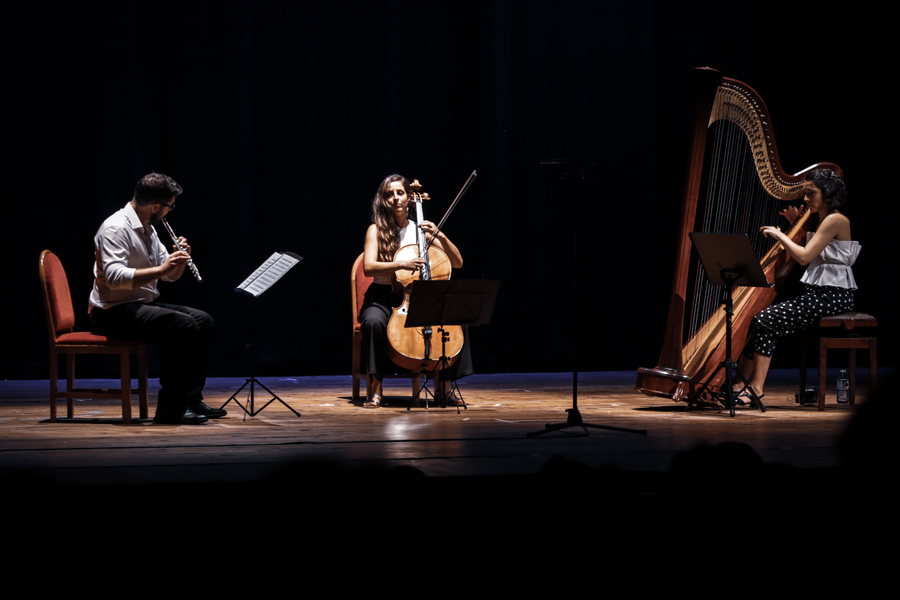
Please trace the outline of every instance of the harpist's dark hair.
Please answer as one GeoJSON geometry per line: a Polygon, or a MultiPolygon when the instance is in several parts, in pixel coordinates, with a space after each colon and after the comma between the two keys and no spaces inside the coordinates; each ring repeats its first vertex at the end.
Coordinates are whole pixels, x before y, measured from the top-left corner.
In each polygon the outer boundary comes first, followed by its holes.
{"type": "Polygon", "coordinates": [[[171,178],[166,175],[155,173],[151,173],[141,178],[137,184],[135,189],[134,198],[139,206],[146,206],[158,202],[166,203],[174,197],[176,197],[182,193],[182,187],[171,178]]]}
{"type": "Polygon", "coordinates": [[[807,174],[805,180],[810,181],[821,190],[824,202],[827,207],[832,210],[836,210],[842,206],[847,198],[846,185],[843,178],[830,169],[817,169],[807,174]]]}

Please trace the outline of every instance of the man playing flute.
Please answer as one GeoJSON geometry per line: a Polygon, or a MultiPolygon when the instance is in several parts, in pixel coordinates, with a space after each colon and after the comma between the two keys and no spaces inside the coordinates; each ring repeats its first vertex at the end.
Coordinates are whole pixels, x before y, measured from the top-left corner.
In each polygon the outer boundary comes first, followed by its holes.
{"type": "Polygon", "coordinates": [[[183,188],[167,175],[151,173],[140,179],[130,202],[103,222],[94,238],[95,253],[94,282],[89,308],[93,333],[110,337],[162,345],[163,363],[157,407],[154,422],[170,424],[202,424],[225,415],[227,411],[209,407],[203,401],[202,391],[205,385],[207,357],[214,329],[214,321],[207,313],[193,308],[157,302],[157,280],[174,281],[180,278],[190,257],[191,248],[184,237],[179,237],[172,253],[168,252],[159,239],[153,226],[171,212],[183,188]]]}

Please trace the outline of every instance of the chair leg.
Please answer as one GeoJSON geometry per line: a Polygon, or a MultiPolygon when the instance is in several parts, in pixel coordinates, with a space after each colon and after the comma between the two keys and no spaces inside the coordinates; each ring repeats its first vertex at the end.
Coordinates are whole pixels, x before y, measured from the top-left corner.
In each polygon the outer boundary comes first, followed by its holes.
{"type": "Polygon", "coordinates": [[[434,395],[437,401],[443,406],[447,398],[447,390],[449,389],[448,382],[441,379],[439,372],[434,379],[433,383],[434,391],[434,395]]]}
{"type": "Polygon", "coordinates": [[[360,383],[361,379],[358,375],[354,374],[353,377],[352,395],[352,399],[355,403],[359,400],[360,394],[360,383]]]}
{"type": "Polygon", "coordinates": [[[131,390],[130,367],[130,353],[126,350],[120,353],[120,364],[121,391],[123,419],[124,424],[131,424],[131,390]]]}
{"type": "Polygon", "coordinates": [[[414,399],[418,398],[421,388],[421,374],[415,374],[412,378],[412,394],[414,399]]]}
{"type": "MultiPolygon", "coordinates": [[[[66,354],[67,370],[67,393],[71,393],[75,387],[74,382],[75,355],[70,353],[66,354]]],[[[67,396],[67,417],[70,419],[74,417],[74,398],[67,396]]]]}
{"type": "Polygon", "coordinates": [[[849,404],[855,404],[856,378],[856,348],[849,349],[849,359],[849,404]]]}
{"type": "Polygon", "coordinates": [[[139,404],[139,413],[141,419],[148,419],[148,382],[147,353],[144,351],[137,354],[139,385],[138,384],[139,404]]]}
{"type": "Polygon", "coordinates": [[[50,421],[55,422],[57,418],[58,372],[58,354],[51,348],[50,355],[50,421]]]}

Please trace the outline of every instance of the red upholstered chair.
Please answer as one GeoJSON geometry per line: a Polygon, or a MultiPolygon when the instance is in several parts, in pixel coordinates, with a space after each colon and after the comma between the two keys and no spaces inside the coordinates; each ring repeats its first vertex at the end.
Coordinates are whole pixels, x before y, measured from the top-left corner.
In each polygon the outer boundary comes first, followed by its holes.
{"type": "MultiPolygon", "coordinates": [[[[353,400],[358,402],[360,393],[360,381],[367,381],[367,373],[362,363],[361,355],[362,335],[359,317],[366,292],[374,279],[365,275],[363,268],[363,253],[354,262],[351,274],[352,313],[353,333],[352,350],[353,400]]],[[[412,390],[413,398],[418,395],[421,383],[421,373],[415,373],[409,374],[384,374],[384,378],[412,378],[412,390]]]]}
{"type": "Polygon", "coordinates": [[[57,256],[47,249],[40,254],[40,274],[48,325],[50,357],[51,421],[57,421],[57,398],[62,397],[67,399],[67,418],[73,418],[75,398],[91,398],[95,399],[116,398],[122,401],[123,423],[131,423],[131,395],[136,392],[139,396],[140,416],[143,420],[148,417],[147,368],[146,344],[112,339],[87,332],[73,332],[75,321],[70,289],[64,269],[57,256]],[[119,354],[120,360],[121,388],[108,390],[79,388],[74,388],[74,366],[76,354],[119,354]],[[57,388],[58,354],[66,354],[67,380],[66,392],[59,392],[57,388]],[[137,354],[139,388],[131,389],[130,366],[130,353],[137,354]]]}

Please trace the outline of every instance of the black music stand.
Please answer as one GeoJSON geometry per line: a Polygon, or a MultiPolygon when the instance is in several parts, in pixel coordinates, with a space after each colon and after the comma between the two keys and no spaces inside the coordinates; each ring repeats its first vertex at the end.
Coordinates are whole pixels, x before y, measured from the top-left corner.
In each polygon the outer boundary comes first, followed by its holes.
{"type": "Polygon", "coordinates": [[[247,297],[250,316],[250,342],[245,345],[249,353],[249,377],[245,379],[245,383],[222,405],[221,409],[232,401],[247,415],[254,417],[276,400],[286,407],[298,417],[302,417],[299,413],[268,388],[254,376],[255,363],[254,359],[255,321],[255,302],[259,296],[273,285],[289,270],[303,258],[292,252],[276,253],[268,259],[234,291],[247,297]],[[261,387],[272,396],[260,409],[255,409],[255,386],[261,387]],[[249,385],[249,397],[245,407],[237,398],[238,394],[249,385]]]}
{"type": "MultiPolygon", "coordinates": [[[[574,319],[578,313],[578,289],[579,269],[578,236],[580,221],[577,217],[582,181],[592,176],[596,170],[596,159],[585,160],[565,158],[540,160],[541,165],[561,167],[559,179],[573,178],[575,182],[575,192],[573,196],[573,212],[576,216],[573,220],[573,235],[571,313],[574,319]]],[[[567,419],[565,423],[547,424],[543,430],[526,434],[530,438],[550,432],[573,427],[582,427],[585,436],[589,435],[587,428],[602,429],[647,435],[647,430],[641,430],[592,424],[584,422],[577,406],[578,380],[579,330],[573,323],[572,328],[572,357],[573,363],[572,408],[566,409],[567,419]]]]}
{"type": "MultiPolygon", "coordinates": [[[[446,342],[449,334],[442,329],[444,325],[473,326],[489,324],[499,287],[500,282],[495,280],[436,280],[422,281],[413,281],[405,327],[436,327],[441,336],[440,374],[437,366],[428,374],[419,392],[425,391],[428,380],[440,377],[449,366],[449,360],[446,354],[446,342]]],[[[455,389],[465,408],[467,408],[457,384],[453,379],[449,392],[455,389]]],[[[408,412],[418,399],[418,393],[407,407],[408,412]]],[[[428,409],[428,393],[426,389],[425,397],[425,408],[428,409]]],[[[441,398],[441,407],[446,407],[445,396],[441,398]]]]}
{"type": "Polygon", "coordinates": [[[723,309],[726,315],[726,358],[707,379],[698,391],[687,399],[688,407],[708,389],[720,370],[725,369],[725,385],[720,387],[718,392],[709,391],[709,394],[730,410],[730,416],[735,417],[734,403],[736,395],[733,389],[733,375],[735,371],[752,397],[751,405],[759,408],[764,413],[766,409],[732,359],[733,288],[738,287],[773,287],[774,283],[769,283],[746,234],[690,232],[690,236],[699,255],[710,284],[725,287],[726,296],[723,302],[723,309]]]}

